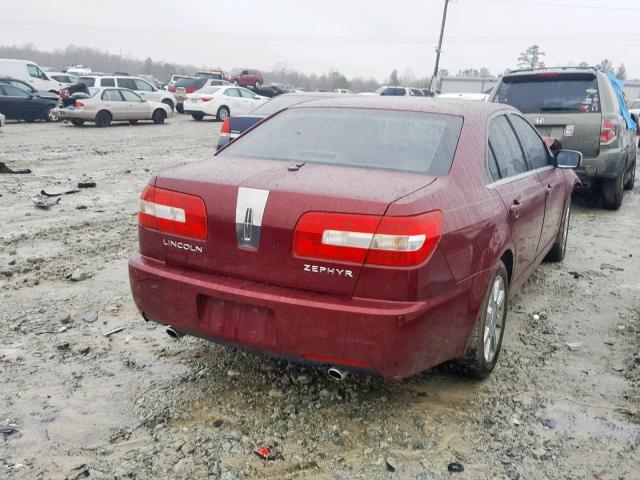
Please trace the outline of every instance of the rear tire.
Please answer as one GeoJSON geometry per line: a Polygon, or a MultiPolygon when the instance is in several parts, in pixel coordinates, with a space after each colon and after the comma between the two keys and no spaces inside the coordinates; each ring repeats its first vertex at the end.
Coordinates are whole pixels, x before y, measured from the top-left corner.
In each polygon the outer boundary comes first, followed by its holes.
{"type": "Polygon", "coordinates": [[[226,118],[230,117],[230,112],[228,108],[224,106],[220,106],[218,110],[216,115],[218,120],[223,122],[226,118]]]}
{"type": "Polygon", "coordinates": [[[197,121],[201,121],[204,117],[204,115],[200,113],[193,113],[192,116],[193,119],[197,121]]]}
{"type": "Polygon", "coordinates": [[[610,179],[605,180],[602,186],[602,198],[604,205],[607,209],[614,210],[619,209],[622,203],[624,182],[624,171],[617,178],[609,180],[610,179]]]}
{"type": "Polygon", "coordinates": [[[110,112],[106,111],[107,110],[102,110],[97,113],[95,119],[95,125],[98,127],[106,127],[110,125],[112,120],[112,116],[111,116],[110,112]]]}
{"type": "Polygon", "coordinates": [[[624,190],[633,190],[635,182],[636,161],[635,160],[630,170],[630,176],[626,183],[624,185],[624,190]]]}
{"type": "Polygon", "coordinates": [[[172,101],[168,99],[164,99],[163,101],[162,99],[162,103],[170,107],[172,112],[176,111],[175,110],[175,107],[173,102],[172,101]]]}
{"type": "Polygon", "coordinates": [[[184,104],[182,103],[178,103],[176,107],[176,111],[181,114],[185,113],[184,112],[184,104]]]}
{"type": "Polygon", "coordinates": [[[507,300],[509,288],[507,271],[503,262],[499,261],[488,285],[486,294],[468,344],[466,357],[464,361],[471,375],[478,379],[486,378],[494,368],[497,362],[501,348],[506,323],[507,305],[507,300]]]}
{"type": "Polygon", "coordinates": [[[152,119],[155,124],[163,124],[166,118],[167,118],[167,114],[165,110],[160,109],[156,109],[153,114],[152,119]]]}
{"type": "Polygon", "coordinates": [[[563,213],[563,218],[562,223],[560,226],[556,240],[546,257],[545,260],[553,262],[559,262],[563,260],[565,256],[570,222],[571,210],[571,198],[569,197],[567,204],[563,213]]]}
{"type": "Polygon", "coordinates": [[[75,126],[79,127],[83,125],[84,125],[85,121],[84,120],[74,119],[70,122],[75,126]]]}

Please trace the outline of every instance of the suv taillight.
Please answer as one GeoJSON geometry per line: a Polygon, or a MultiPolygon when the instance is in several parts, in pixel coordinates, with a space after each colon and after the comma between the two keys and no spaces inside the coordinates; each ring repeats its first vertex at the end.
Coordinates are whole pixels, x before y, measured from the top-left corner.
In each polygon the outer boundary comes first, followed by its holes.
{"type": "Polygon", "coordinates": [[[230,136],[230,120],[228,116],[223,122],[223,123],[220,130],[220,136],[222,136],[226,137],[230,136]]]}
{"type": "Polygon", "coordinates": [[[614,119],[610,118],[603,118],[602,121],[600,140],[600,145],[608,145],[612,143],[617,137],[618,131],[618,125],[614,119]]]}
{"type": "Polygon", "coordinates": [[[317,212],[310,212],[303,215],[299,220],[294,233],[294,252],[296,256],[341,262],[362,263],[393,266],[409,266],[422,264],[431,257],[441,237],[442,232],[443,214],[439,211],[432,211],[421,215],[406,217],[398,217],[317,212]]]}
{"type": "Polygon", "coordinates": [[[207,214],[203,200],[196,196],[150,186],[146,186],[140,198],[139,211],[139,225],[176,235],[202,240],[207,239],[207,214]]]}

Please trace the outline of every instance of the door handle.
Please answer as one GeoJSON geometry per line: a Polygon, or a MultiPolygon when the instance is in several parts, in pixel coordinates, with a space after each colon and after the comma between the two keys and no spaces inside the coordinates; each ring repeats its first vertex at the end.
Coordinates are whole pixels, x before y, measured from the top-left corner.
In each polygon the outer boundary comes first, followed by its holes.
{"type": "Polygon", "coordinates": [[[509,207],[508,211],[510,215],[514,217],[516,219],[518,219],[520,215],[519,209],[520,209],[521,204],[520,200],[516,198],[516,199],[513,200],[513,204],[509,207]]]}
{"type": "Polygon", "coordinates": [[[546,186],[545,195],[546,198],[550,197],[551,194],[554,188],[551,184],[547,184],[546,186]]]}

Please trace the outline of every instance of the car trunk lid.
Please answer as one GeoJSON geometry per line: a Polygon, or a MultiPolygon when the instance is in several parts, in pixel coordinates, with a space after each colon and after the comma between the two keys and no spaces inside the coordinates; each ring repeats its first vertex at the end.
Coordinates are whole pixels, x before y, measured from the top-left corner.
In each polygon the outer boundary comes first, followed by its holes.
{"type": "Polygon", "coordinates": [[[166,263],[214,274],[227,275],[258,282],[350,296],[354,291],[362,265],[361,263],[344,263],[296,258],[293,253],[293,239],[295,227],[300,217],[306,212],[315,211],[366,214],[382,216],[390,203],[435,181],[436,177],[413,173],[397,172],[390,176],[389,171],[319,164],[307,164],[300,167],[290,162],[224,156],[172,170],[157,177],[156,187],[197,195],[205,202],[208,218],[208,238],[201,243],[191,242],[203,247],[203,254],[172,247],[164,241],[172,236],[159,232],[156,241],[163,243],[162,256],[166,263]]]}
{"type": "Polygon", "coordinates": [[[558,140],[564,149],[576,150],[582,152],[585,157],[589,158],[597,156],[599,152],[602,117],[600,113],[584,113],[570,117],[560,113],[550,113],[530,114],[526,115],[527,119],[534,125],[543,137],[552,137],[558,140]]]}

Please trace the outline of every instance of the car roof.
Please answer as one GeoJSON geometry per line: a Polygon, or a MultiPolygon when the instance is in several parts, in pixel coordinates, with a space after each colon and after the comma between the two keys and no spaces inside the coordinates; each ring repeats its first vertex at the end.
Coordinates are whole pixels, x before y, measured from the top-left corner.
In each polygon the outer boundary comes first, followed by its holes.
{"type": "Polygon", "coordinates": [[[488,117],[495,112],[507,110],[517,112],[515,108],[503,104],[454,99],[443,99],[408,96],[403,97],[385,96],[342,95],[330,99],[316,100],[297,105],[289,108],[313,108],[320,107],[343,108],[352,108],[407,111],[411,112],[434,113],[461,116],[471,116],[488,117]]]}

